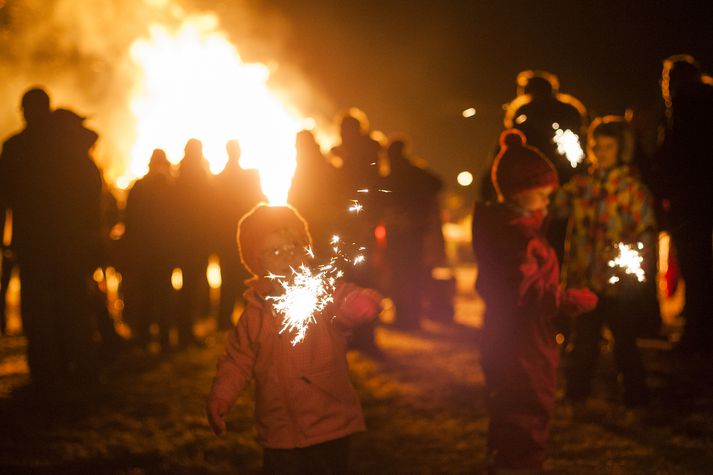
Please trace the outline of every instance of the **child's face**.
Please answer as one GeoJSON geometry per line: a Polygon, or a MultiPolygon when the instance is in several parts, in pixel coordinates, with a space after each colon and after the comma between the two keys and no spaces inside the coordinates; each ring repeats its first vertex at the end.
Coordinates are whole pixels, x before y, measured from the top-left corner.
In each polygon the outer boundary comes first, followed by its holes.
{"type": "Polygon", "coordinates": [[[554,189],[552,185],[535,188],[519,192],[512,197],[512,201],[520,208],[531,213],[538,212],[547,213],[547,208],[550,202],[549,198],[554,189]]]}
{"type": "Polygon", "coordinates": [[[601,135],[595,137],[594,145],[592,149],[596,158],[598,168],[602,170],[606,170],[616,165],[618,160],[618,154],[619,150],[617,138],[601,135]]]}
{"type": "Polygon", "coordinates": [[[262,248],[263,250],[261,256],[263,266],[267,271],[276,275],[287,276],[291,274],[291,267],[295,269],[306,260],[306,253],[305,248],[307,244],[296,238],[287,229],[270,233],[265,239],[262,248]]]}

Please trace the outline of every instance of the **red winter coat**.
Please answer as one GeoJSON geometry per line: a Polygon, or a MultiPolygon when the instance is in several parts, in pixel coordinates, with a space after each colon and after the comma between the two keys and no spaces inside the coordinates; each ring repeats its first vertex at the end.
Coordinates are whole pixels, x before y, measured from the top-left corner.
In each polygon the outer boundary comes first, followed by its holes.
{"type": "Polygon", "coordinates": [[[352,329],[375,318],[378,312],[379,302],[360,293],[360,288],[352,284],[339,284],[334,295],[334,300],[309,328],[303,341],[292,346],[293,335],[286,331],[280,335],[281,321],[274,313],[271,303],[264,299],[268,287],[263,279],[252,283],[245,295],[247,306],[235,328],[229,332],[225,354],[218,360],[217,371],[209,397],[233,402],[252,379],[256,382],[255,398],[256,402],[255,414],[258,442],[264,447],[285,449],[308,446],[339,438],[365,429],[362,411],[358,397],[351,383],[346,359],[347,337],[352,329]]]}
{"type": "Polygon", "coordinates": [[[489,441],[491,451],[496,453],[496,465],[506,468],[539,468],[543,462],[548,435],[548,423],[554,409],[558,353],[553,322],[560,302],[558,263],[555,253],[540,232],[541,219],[525,216],[506,204],[484,204],[476,207],[473,219],[473,246],[478,266],[478,277],[476,288],[486,303],[485,319],[481,347],[483,368],[485,373],[491,419],[489,441]]]}

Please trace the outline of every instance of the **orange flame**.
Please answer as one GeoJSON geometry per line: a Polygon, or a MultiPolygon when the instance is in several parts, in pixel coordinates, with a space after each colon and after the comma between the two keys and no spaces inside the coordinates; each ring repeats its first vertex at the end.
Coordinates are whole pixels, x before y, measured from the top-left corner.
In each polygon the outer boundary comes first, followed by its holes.
{"type": "Polygon", "coordinates": [[[219,173],[227,160],[225,145],[229,139],[239,139],[242,151],[241,167],[256,168],[260,173],[263,191],[273,204],[285,203],[295,165],[295,133],[314,121],[302,118],[285,106],[268,88],[269,70],[265,65],[243,63],[237,50],[218,27],[216,15],[189,16],[175,32],[161,25],[151,25],[149,38],[135,40],[130,50],[132,60],[141,70],[141,78],[133,92],[130,108],[136,119],[136,140],[132,149],[130,166],[127,175],[116,181],[121,185],[144,175],[148,169],[148,160],[154,148],[163,148],[172,162],[176,163],[183,155],[183,148],[189,137],[202,140],[204,152],[213,173],[219,173]]]}

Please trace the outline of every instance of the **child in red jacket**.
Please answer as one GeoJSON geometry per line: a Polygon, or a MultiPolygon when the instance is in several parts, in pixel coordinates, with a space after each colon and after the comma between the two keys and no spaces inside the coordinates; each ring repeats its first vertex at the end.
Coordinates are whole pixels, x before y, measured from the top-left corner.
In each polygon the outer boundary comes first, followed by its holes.
{"type": "Polygon", "coordinates": [[[536,149],[526,145],[524,135],[516,130],[508,130],[501,135],[501,151],[494,161],[491,177],[500,202],[493,204],[476,205],[473,218],[473,247],[479,270],[476,288],[486,303],[485,319],[481,347],[482,366],[485,374],[487,401],[490,418],[488,440],[488,463],[493,472],[521,470],[525,473],[542,469],[549,432],[549,422],[555,405],[556,375],[559,353],[555,339],[554,319],[560,309],[564,314],[575,315],[593,309],[596,304],[596,296],[587,289],[571,289],[563,291],[559,288],[559,264],[553,249],[546,240],[541,228],[546,215],[550,195],[557,185],[557,173],[549,160],[536,149]]]}
{"type": "Polygon", "coordinates": [[[287,331],[282,332],[281,320],[268,297],[278,295],[284,291],[279,282],[263,277],[271,274],[289,276],[305,259],[305,248],[311,243],[305,222],[294,209],[288,206],[269,206],[261,204],[243,217],[239,224],[238,241],[242,263],[254,275],[245,294],[247,306],[236,326],[229,332],[225,354],[220,358],[207,405],[209,422],[217,436],[226,431],[225,417],[229,409],[251,380],[256,382],[256,401],[255,416],[258,441],[264,448],[263,459],[264,473],[322,474],[347,472],[349,447],[348,435],[365,429],[359,400],[350,380],[346,358],[347,337],[354,328],[375,318],[380,310],[380,294],[345,283],[337,284],[333,302],[321,313],[309,327],[303,341],[292,345],[295,335],[287,331]]]}

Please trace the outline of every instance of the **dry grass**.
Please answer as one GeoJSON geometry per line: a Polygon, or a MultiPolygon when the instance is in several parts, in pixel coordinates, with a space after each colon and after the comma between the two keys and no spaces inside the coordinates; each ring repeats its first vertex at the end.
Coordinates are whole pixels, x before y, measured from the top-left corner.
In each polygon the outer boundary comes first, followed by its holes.
{"type": "MultiPolygon", "coordinates": [[[[39,401],[10,397],[9,391],[27,380],[22,357],[23,339],[18,336],[0,338],[0,369],[0,473],[93,474],[191,474],[256,473],[260,466],[260,449],[255,442],[251,417],[253,406],[249,393],[244,395],[230,414],[229,433],[222,439],[213,436],[204,417],[204,403],[223,335],[214,336],[210,345],[168,357],[127,351],[108,366],[104,383],[95,391],[77,396],[73,402],[60,402],[54,394],[46,394],[39,401]]],[[[407,334],[382,326],[376,335],[383,352],[378,358],[352,351],[349,356],[355,383],[362,398],[369,431],[353,437],[353,473],[385,474],[476,473],[482,471],[487,419],[482,395],[483,383],[476,346],[477,331],[468,326],[428,324],[423,332],[407,334]]],[[[635,473],[648,474],[710,473],[713,466],[713,394],[710,365],[690,360],[678,361],[667,351],[646,350],[654,396],[651,418],[643,425],[626,424],[621,414],[609,355],[605,358],[597,384],[595,404],[600,410],[599,417],[587,422],[573,422],[559,408],[553,426],[549,472],[568,474],[635,473]]]]}

